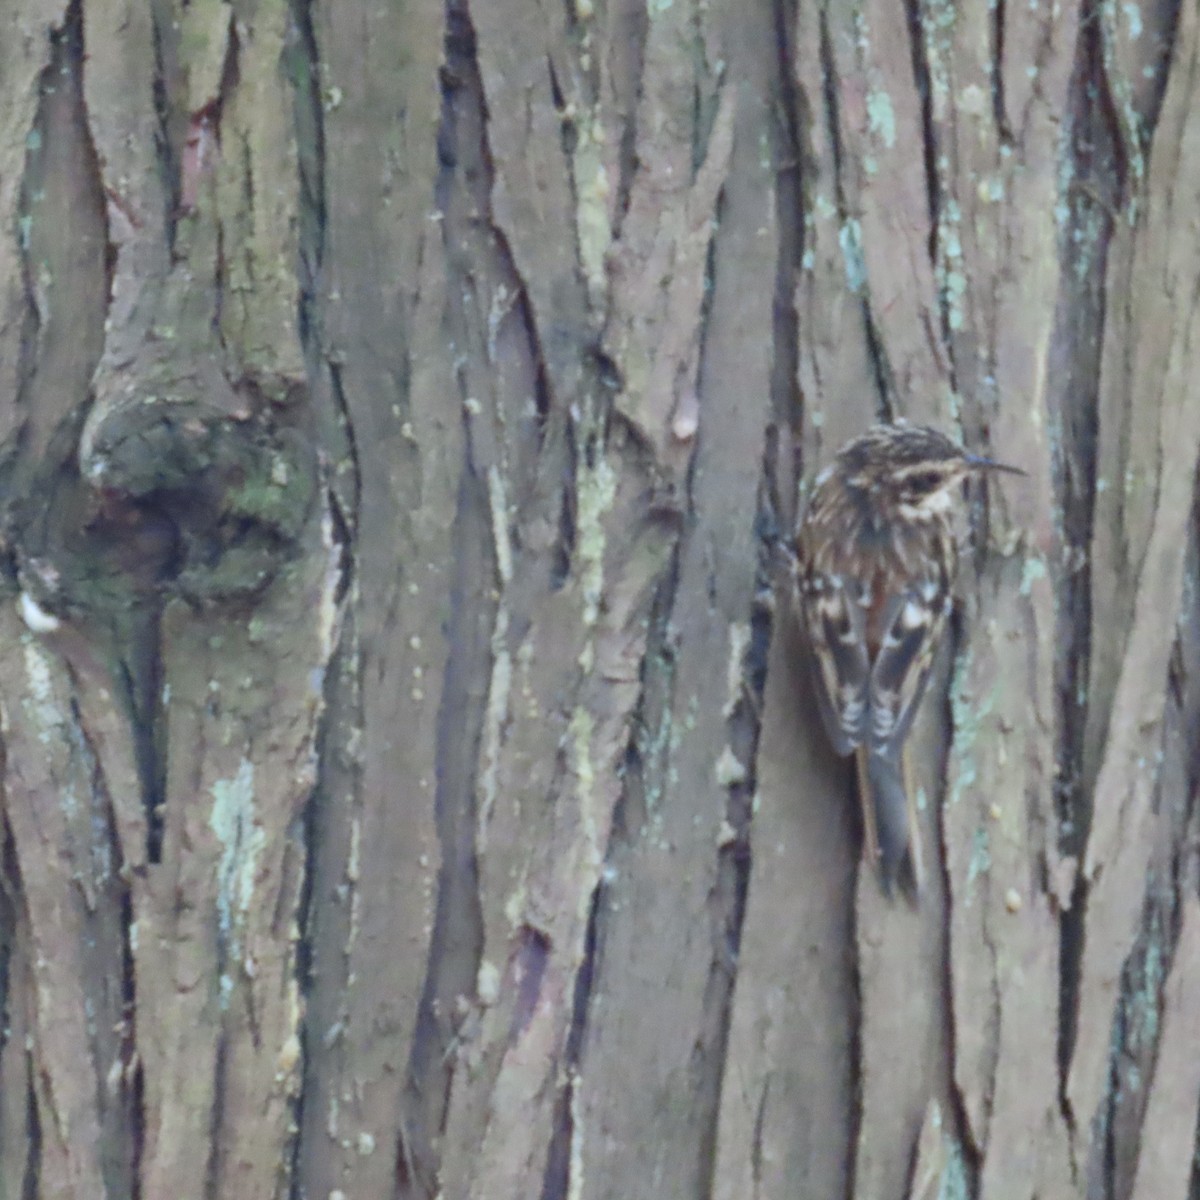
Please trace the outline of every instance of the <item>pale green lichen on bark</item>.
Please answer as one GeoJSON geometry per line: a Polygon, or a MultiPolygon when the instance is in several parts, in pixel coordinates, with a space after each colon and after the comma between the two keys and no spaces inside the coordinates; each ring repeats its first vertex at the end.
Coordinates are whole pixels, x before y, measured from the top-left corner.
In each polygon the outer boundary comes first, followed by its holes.
{"type": "Polygon", "coordinates": [[[586,922],[591,903],[593,888],[587,882],[598,877],[604,860],[604,847],[600,833],[599,812],[603,802],[596,794],[596,770],[592,755],[592,746],[596,731],[594,716],[583,706],[577,705],[572,713],[568,729],[571,768],[575,776],[575,791],[578,807],[580,835],[573,841],[580,855],[580,866],[585,874],[570,872],[583,885],[576,890],[577,908],[575,915],[580,922],[586,922]]]}
{"type": "Polygon", "coordinates": [[[967,291],[967,281],[964,266],[964,258],[960,235],[961,209],[956,199],[947,197],[938,212],[935,275],[948,326],[953,331],[960,331],[965,325],[963,301],[967,291]]]}
{"type": "Polygon", "coordinates": [[[508,613],[502,596],[496,615],[491,642],[493,661],[484,716],[480,756],[481,761],[479,810],[477,820],[477,849],[481,853],[486,850],[488,828],[498,793],[498,775],[502,756],[503,732],[509,716],[512,679],[512,661],[507,647],[508,613]]]}
{"type": "Polygon", "coordinates": [[[576,201],[576,225],[580,256],[588,291],[589,301],[594,312],[603,313],[607,297],[606,258],[613,242],[609,215],[611,184],[604,161],[604,130],[598,105],[590,110],[571,114],[568,119],[574,119],[576,139],[571,163],[576,201]]]}
{"type": "MultiPolygon", "coordinates": [[[[868,82],[866,99],[867,129],[873,140],[887,150],[893,149],[896,141],[896,123],[894,107],[890,96],[887,91],[877,86],[875,80],[876,71],[869,64],[871,47],[869,26],[865,14],[860,10],[856,10],[854,19],[859,69],[864,72],[868,82]]],[[[873,156],[866,156],[863,162],[868,174],[874,174],[875,162],[873,156]]]]}
{"type": "Polygon", "coordinates": [[[219,932],[232,965],[238,965],[241,957],[241,931],[254,899],[255,881],[258,858],[265,844],[265,833],[257,821],[254,790],[254,765],[248,760],[243,760],[234,778],[213,782],[209,825],[221,845],[221,854],[216,868],[217,884],[216,902],[219,932]]]}
{"type": "MultiPolygon", "coordinates": [[[[1114,1054],[1137,1055],[1156,1045],[1162,1013],[1162,995],[1167,973],[1167,934],[1161,909],[1153,908],[1145,932],[1144,952],[1139,961],[1134,957],[1135,970],[1129,970],[1129,986],[1122,999],[1125,1012],[1125,1023],[1114,1022],[1114,1054]]],[[[1137,1086],[1133,1076],[1135,1069],[1131,1064],[1128,1072],[1132,1085],[1137,1086]]]]}
{"type": "Polygon", "coordinates": [[[578,1073],[571,1067],[570,1076],[572,1085],[569,1091],[569,1104],[571,1119],[569,1170],[566,1200],[583,1200],[584,1192],[585,1130],[584,1126],[585,1112],[578,1085],[578,1073]]]}
{"type": "Polygon", "coordinates": [[[919,22],[924,44],[925,57],[929,78],[932,113],[935,120],[942,121],[950,117],[951,95],[950,70],[949,64],[953,55],[953,32],[957,17],[954,0],[924,0],[920,3],[919,22]]]}
{"type": "Polygon", "coordinates": [[[947,1161],[940,1180],[937,1200],[968,1200],[971,1195],[962,1149],[957,1139],[950,1139],[947,1155],[947,1161]]]}
{"type": "Polygon", "coordinates": [[[607,535],[603,519],[611,508],[616,495],[617,477],[607,458],[602,422],[595,410],[595,402],[589,397],[583,401],[582,410],[575,424],[576,458],[576,555],[579,585],[583,603],[582,617],[588,636],[580,656],[580,664],[585,672],[590,670],[594,659],[592,632],[599,618],[604,582],[604,559],[607,535]]]}
{"type": "Polygon", "coordinates": [[[509,508],[504,478],[499,467],[493,465],[488,469],[487,478],[489,507],[498,580],[500,587],[506,587],[512,580],[512,549],[509,534],[509,508]]]}
{"type": "Polygon", "coordinates": [[[232,7],[227,0],[193,0],[180,11],[178,18],[180,59],[187,63],[187,101],[189,112],[195,113],[217,100],[220,93],[222,77],[225,71],[232,18],[232,7]]]}
{"type": "MultiPolygon", "coordinates": [[[[652,819],[658,812],[671,760],[677,742],[674,726],[672,705],[668,702],[662,705],[658,722],[654,728],[642,723],[636,731],[637,748],[642,763],[645,786],[644,798],[647,814],[652,819]]],[[[666,653],[657,656],[656,669],[663,674],[664,694],[668,697],[672,696],[676,663],[674,655],[666,653]]]]}
{"type": "Polygon", "coordinates": [[[22,638],[28,688],[22,696],[22,703],[27,716],[31,718],[36,729],[38,740],[44,744],[49,744],[62,731],[63,719],[52,685],[49,660],[40,642],[30,634],[24,634],[22,638]]]}
{"type": "MultiPolygon", "coordinates": [[[[973,833],[971,847],[971,855],[967,865],[966,884],[969,889],[979,876],[988,872],[991,867],[990,835],[985,827],[979,825],[973,833]]],[[[967,903],[971,900],[968,894],[967,903]]]]}
{"type": "Polygon", "coordinates": [[[491,638],[492,665],[484,713],[480,755],[480,794],[476,825],[477,852],[483,853],[487,847],[488,829],[498,793],[498,777],[502,756],[504,729],[509,718],[512,683],[512,660],[508,646],[509,615],[505,592],[513,577],[512,550],[509,532],[509,509],[504,479],[499,467],[492,465],[487,472],[489,511],[499,595],[491,638]]]}
{"type": "Polygon", "coordinates": [[[862,247],[861,223],[855,218],[848,218],[840,226],[838,240],[842,254],[847,286],[852,294],[860,294],[865,289],[867,282],[867,272],[862,247]]]}
{"type": "Polygon", "coordinates": [[[972,656],[968,650],[956,662],[951,682],[950,692],[952,723],[954,734],[951,749],[951,775],[953,782],[947,797],[947,803],[951,806],[957,805],[975,783],[978,776],[976,765],[970,752],[979,737],[980,725],[984,712],[976,697],[970,691],[970,678],[972,667],[972,656]]]}
{"type": "Polygon", "coordinates": [[[731,716],[739,702],[745,695],[745,659],[751,643],[752,629],[749,621],[731,621],[728,628],[729,646],[726,667],[726,699],[722,713],[727,717],[731,716]]]}
{"type": "Polygon", "coordinates": [[[1019,587],[1019,594],[1024,597],[1030,596],[1035,583],[1046,578],[1048,574],[1045,559],[1035,551],[1027,554],[1024,562],[1021,581],[1019,587]]]}
{"type": "Polygon", "coordinates": [[[871,133],[881,141],[885,148],[890,149],[894,148],[896,140],[895,112],[890,97],[885,90],[873,89],[868,94],[867,103],[868,125],[871,133]]]}

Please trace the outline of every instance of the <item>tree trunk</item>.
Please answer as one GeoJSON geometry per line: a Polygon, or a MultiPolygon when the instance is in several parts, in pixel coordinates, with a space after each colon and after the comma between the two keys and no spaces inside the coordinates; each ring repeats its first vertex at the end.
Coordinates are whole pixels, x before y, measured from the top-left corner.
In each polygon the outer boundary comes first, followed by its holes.
{"type": "Polygon", "coordinates": [[[1187,390],[1200,365],[1200,5],[1079,3],[532,0],[0,0],[0,401],[7,598],[0,608],[3,855],[0,896],[0,1198],[593,1200],[1194,1199],[1200,1083],[1200,762],[1200,542],[1194,497],[1200,404],[1187,390]],[[820,730],[779,549],[815,472],[871,421],[905,415],[1028,471],[973,494],[959,608],[911,743],[929,882],[918,908],[888,901],[860,857],[852,774],[820,730]]]}

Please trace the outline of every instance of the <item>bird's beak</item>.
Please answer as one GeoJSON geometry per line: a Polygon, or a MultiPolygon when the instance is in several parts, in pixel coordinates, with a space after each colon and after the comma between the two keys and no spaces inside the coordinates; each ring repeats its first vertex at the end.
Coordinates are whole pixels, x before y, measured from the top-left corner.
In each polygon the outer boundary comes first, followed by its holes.
{"type": "Polygon", "coordinates": [[[977,470],[991,470],[1011,473],[1023,476],[1027,475],[1026,471],[1018,467],[998,462],[979,456],[971,454],[966,454],[963,459],[970,468],[977,470]]]}

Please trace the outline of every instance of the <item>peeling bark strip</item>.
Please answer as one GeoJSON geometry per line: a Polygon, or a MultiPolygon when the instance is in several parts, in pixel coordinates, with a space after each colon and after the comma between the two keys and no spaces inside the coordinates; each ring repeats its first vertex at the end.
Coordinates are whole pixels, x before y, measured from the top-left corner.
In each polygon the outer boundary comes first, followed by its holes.
{"type": "Polygon", "coordinates": [[[0,673],[3,831],[0,906],[0,1196],[462,1200],[858,1197],[1155,1200],[1196,1190],[1197,827],[1200,652],[1194,340],[1200,131],[1196,5],[727,2],[378,0],[9,0],[0,19],[0,425],[4,501],[0,673]],[[920,910],[888,906],[858,864],[850,778],[823,743],[790,617],[764,604],[762,568],[802,489],[835,448],[881,414],[933,422],[1030,474],[973,497],[958,625],[911,740],[926,841],[940,858],[920,910]]]}

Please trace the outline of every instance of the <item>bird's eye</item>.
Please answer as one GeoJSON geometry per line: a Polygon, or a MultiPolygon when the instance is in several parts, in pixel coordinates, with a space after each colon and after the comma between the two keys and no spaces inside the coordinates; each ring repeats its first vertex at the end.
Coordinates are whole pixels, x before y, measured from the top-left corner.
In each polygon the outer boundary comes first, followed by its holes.
{"type": "Polygon", "coordinates": [[[918,496],[934,492],[943,484],[944,478],[939,472],[929,471],[908,476],[906,482],[909,489],[918,496]]]}

